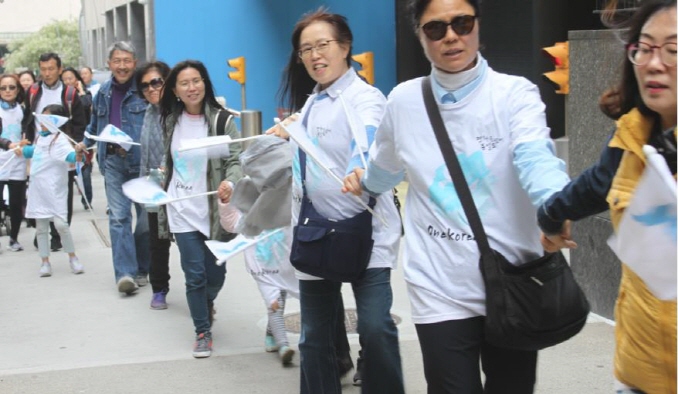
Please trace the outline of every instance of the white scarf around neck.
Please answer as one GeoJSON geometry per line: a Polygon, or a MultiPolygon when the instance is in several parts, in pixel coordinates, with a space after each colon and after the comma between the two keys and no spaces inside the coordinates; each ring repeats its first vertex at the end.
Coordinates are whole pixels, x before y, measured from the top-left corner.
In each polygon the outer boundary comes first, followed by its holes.
{"type": "Polygon", "coordinates": [[[479,52],[478,52],[475,66],[468,70],[456,73],[450,73],[442,71],[432,64],[432,74],[436,81],[440,84],[442,88],[449,92],[455,91],[471,82],[479,75],[481,68],[481,63],[485,61],[479,52]]]}

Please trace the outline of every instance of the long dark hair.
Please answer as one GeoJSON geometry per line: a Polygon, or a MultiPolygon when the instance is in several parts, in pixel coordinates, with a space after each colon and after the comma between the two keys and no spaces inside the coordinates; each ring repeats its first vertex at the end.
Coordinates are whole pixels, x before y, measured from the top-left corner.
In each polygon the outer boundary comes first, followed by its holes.
{"type": "MultiPolygon", "coordinates": [[[[633,108],[637,107],[641,113],[647,116],[659,116],[656,112],[649,109],[643,101],[639,91],[638,82],[634,70],[634,66],[627,57],[625,52],[621,79],[617,89],[619,96],[619,104],[620,115],[628,112],[633,108]]],[[[628,24],[628,30],[626,33],[626,45],[638,42],[643,27],[647,21],[657,12],[676,7],[676,0],[644,0],[639,8],[635,13],[628,24]]]]}
{"type": "Polygon", "coordinates": [[[64,72],[69,72],[73,73],[75,77],[82,85],[83,89],[87,90],[86,84],[82,78],[79,72],[75,68],[68,66],[70,67],[67,67],[63,68],[60,78],[62,78],[64,72]]]}
{"type": "Polygon", "coordinates": [[[0,81],[3,79],[8,78],[12,79],[16,84],[17,88],[17,95],[15,99],[16,104],[21,104],[24,102],[26,93],[25,92],[20,83],[18,76],[17,76],[13,74],[0,74],[0,81]]]}
{"type": "Polygon", "coordinates": [[[205,94],[200,113],[205,114],[205,107],[208,106],[217,109],[223,108],[216,100],[213,86],[207,70],[203,63],[197,60],[185,60],[176,64],[171,70],[165,81],[159,104],[161,109],[161,123],[166,131],[167,119],[169,115],[173,114],[175,119],[178,119],[185,107],[184,103],[174,94],[173,88],[176,88],[178,74],[185,69],[192,68],[198,70],[204,83],[205,94]]]}
{"type": "Polygon", "coordinates": [[[334,37],[340,44],[347,45],[349,49],[346,59],[347,66],[351,68],[351,56],[353,37],[347,22],[347,18],[341,15],[327,12],[327,8],[321,7],[316,11],[304,14],[296,24],[293,31],[291,39],[292,47],[287,65],[284,70],[283,77],[278,93],[280,105],[283,108],[289,109],[292,113],[299,111],[303,106],[308,96],[312,91],[316,83],[310,76],[306,70],[298,54],[300,47],[300,36],[304,29],[315,22],[325,22],[332,26],[334,33],[334,37]]]}
{"type": "Polygon", "coordinates": [[[164,80],[166,80],[170,72],[170,68],[165,62],[156,60],[146,63],[141,66],[136,70],[135,75],[136,86],[138,87],[137,92],[142,99],[146,99],[140,86],[142,82],[143,77],[149,72],[153,70],[157,71],[164,80]]]}

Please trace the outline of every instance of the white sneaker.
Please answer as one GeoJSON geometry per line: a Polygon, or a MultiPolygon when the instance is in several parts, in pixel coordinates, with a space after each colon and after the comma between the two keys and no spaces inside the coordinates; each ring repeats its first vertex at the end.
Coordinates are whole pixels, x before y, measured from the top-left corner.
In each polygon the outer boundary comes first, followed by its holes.
{"type": "Polygon", "coordinates": [[[40,275],[40,277],[49,277],[52,275],[52,271],[51,264],[48,262],[43,262],[39,271],[40,275]]]}
{"type": "Polygon", "coordinates": [[[117,283],[118,290],[120,293],[124,293],[128,295],[132,294],[138,290],[138,286],[135,282],[134,279],[129,276],[123,276],[117,283]]]}
{"type": "Polygon", "coordinates": [[[70,259],[69,258],[69,262],[71,270],[73,274],[80,274],[84,273],[84,268],[77,257],[74,258],[70,259]]]}
{"type": "Polygon", "coordinates": [[[22,248],[21,244],[14,240],[10,239],[8,248],[7,249],[14,252],[23,251],[23,246],[22,248]]]}

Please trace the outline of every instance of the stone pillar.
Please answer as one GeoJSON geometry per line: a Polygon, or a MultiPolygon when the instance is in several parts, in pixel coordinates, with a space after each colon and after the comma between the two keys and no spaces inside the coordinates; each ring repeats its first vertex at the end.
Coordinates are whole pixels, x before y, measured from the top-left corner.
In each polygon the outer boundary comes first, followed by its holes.
{"type": "MultiPolygon", "coordinates": [[[[597,162],[601,151],[614,128],[614,122],[603,114],[598,108],[598,99],[605,89],[615,85],[621,76],[621,67],[624,54],[623,41],[620,37],[621,32],[614,30],[569,31],[570,93],[566,100],[566,135],[569,139],[569,173],[573,179],[585,169],[597,162]]],[[[608,211],[577,222],[573,226],[573,237],[580,247],[571,251],[570,260],[575,276],[587,295],[593,312],[610,319],[614,319],[613,312],[620,279],[620,263],[607,244],[607,239],[613,233],[608,211]]]]}

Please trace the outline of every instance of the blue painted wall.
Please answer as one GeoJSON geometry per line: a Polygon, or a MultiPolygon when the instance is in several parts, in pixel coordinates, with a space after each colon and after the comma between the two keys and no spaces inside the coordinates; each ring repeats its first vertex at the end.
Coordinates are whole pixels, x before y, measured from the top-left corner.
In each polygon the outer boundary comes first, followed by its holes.
{"type": "Polygon", "coordinates": [[[272,125],[278,106],[277,94],[282,74],[292,47],[290,40],[292,29],[302,14],[322,6],[328,7],[330,11],[347,17],[354,36],[353,54],[369,51],[374,52],[375,70],[375,84],[386,96],[396,83],[395,1],[391,0],[327,0],[323,1],[307,0],[194,0],[190,2],[183,0],[164,0],[155,2],[156,47],[157,57],[171,65],[185,59],[197,59],[206,64],[218,95],[226,97],[228,107],[241,110],[240,84],[227,78],[227,73],[234,70],[227,65],[227,60],[243,55],[246,59],[246,90],[247,108],[262,111],[262,122],[264,130],[272,125]]]}

